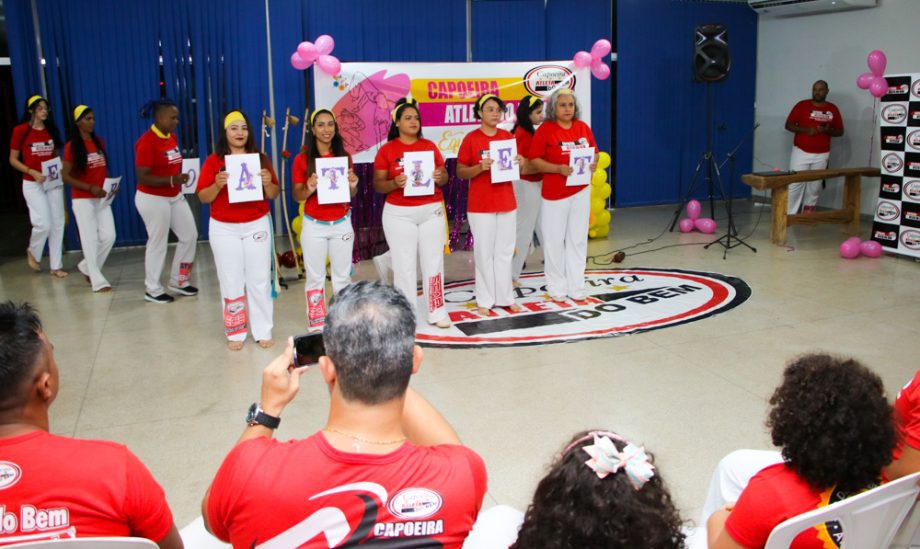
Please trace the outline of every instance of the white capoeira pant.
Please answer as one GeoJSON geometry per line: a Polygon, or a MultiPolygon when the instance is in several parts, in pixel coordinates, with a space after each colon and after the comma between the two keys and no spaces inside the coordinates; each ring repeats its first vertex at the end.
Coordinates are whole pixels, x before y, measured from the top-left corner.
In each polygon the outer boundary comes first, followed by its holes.
{"type": "Polygon", "coordinates": [[[148,236],[145,252],[145,285],[147,293],[155,297],[166,293],[159,279],[165,262],[170,228],[175,233],[178,240],[170,273],[169,286],[181,288],[190,285],[190,274],[195,257],[198,233],[194,218],[184,195],[181,193],[174,197],[165,197],[146,193],[138,190],[135,196],[135,205],[145,224],[148,236]]]}
{"type": "Polygon", "coordinates": [[[477,306],[489,309],[495,306],[511,306],[514,302],[514,292],[512,282],[512,261],[514,254],[515,241],[516,209],[509,212],[485,213],[468,212],[468,219],[474,239],[475,291],[477,306]]]}
{"type": "Polygon", "coordinates": [[[211,218],[210,223],[210,242],[221,290],[225,333],[229,341],[244,341],[249,330],[257,341],[272,339],[273,317],[273,304],[271,294],[272,234],[267,215],[256,220],[243,223],[226,223],[211,218]]]}
{"type": "MultiPolygon", "coordinates": [[[[417,268],[421,266],[423,294],[429,323],[435,323],[447,318],[443,289],[443,276],[445,235],[445,212],[441,201],[417,206],[399,206],[389,203],[385,204],[382,216],[382,223],[386,240],[389,246],[394,274],[394,286],[404,293],[415,311],[417,308],[417,268]]],[[[416,310],[416,319],[420,316],[416,310]]]]}
{"type": "Polygon", "coordinates": [[[78,270],[90,279],[93,291],[98,291],[111,286],[102,273],[101,270],[116,240],[116,232],[113,215],[110,206],[100,207],[102,198],[77,198],[72,201],[72,208],[77,225],[84,257],[78,265],[78,270]]]}
{"type": "MultiPolygon", "coordinates": [[[[540,213],[542,200],[541,195],[542,181],[515,180],[513,183],[514,193],[517,205],[515,253],[512,263],[512,277],[514,281],[518,280],[523,270],[524,264],[532,246],[534,233],[540,213]]],[[[540,238],[541,245],[543,241],[541,233],[540,238]]]]}
{"type": "MultiPolygon", "coordinates": [[[[788,188],[788,194],[787,215],[797,214],[803,205],[813,207],[817,205],[822,181],[814,181],[802,182],[790,184],[788,188]]],[[[790,169],[796,171],[825,169],[828,164],[829,152],[821,153],[808,153],[794,146],[790,158],[790,169]]]]}
{"type": "Polygon", "coordinates": [[[757,450],[743,449],[734,451],[722,458],[714,471],[702,512],[700,526],[705,527],[706,523],[711,515],[728,504],[736,502],[752,477],[761,470],[768,466],[783,462],[781,452],[773,450],[757,450]]]}
{"type": "Polygon", "coordinates": [[[331,269],[333,295],[351,283],[352,256],[354,241],[354,231],[349,213],[336,221],[327,221],[317,220],[305,214],[302,217],[302,226],[300,238],[306,271],[305,293],[308,325],[309,329],[317,329],[323,326],[326,312],[325,299],[326,259],[328,256],[331,269]]]}
{"type": "Polygon", "coordinates": [[[43,185],[33,181],[22,180],[22,192],[28,207],[32,228],[28,250],[30,254],[36,261],[41,262],[46,242],[48,243],[50,266],[51,270],[59,270],[63,268],[62,257],[62,252],[65,221],[65,209],[63,188],[59,187],[45,192],[43,185]]]}
{"type": "Polygon", "coordinates": [[[542,199],[541,210],[541,218],[545,272],[548,294],[554,298],[562,298],[566,296],[577,299],[584,298],[584,276],[587,254],[588,226],[590,210],[590,184],[574,195],[560,200],[550,200],[542,199]]]}

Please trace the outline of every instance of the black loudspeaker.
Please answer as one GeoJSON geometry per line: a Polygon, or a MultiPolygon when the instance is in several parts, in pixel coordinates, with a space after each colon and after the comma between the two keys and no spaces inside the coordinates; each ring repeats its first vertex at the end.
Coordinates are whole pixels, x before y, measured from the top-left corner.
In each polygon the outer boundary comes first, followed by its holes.
{"type": "Polygon", "coordinates": [[[730,70],[731,60],[728,46],[727,29],[723,24],[708,24],[695,27],[694,76],[699,80],[709,82],[724,80],[730,70]]]}

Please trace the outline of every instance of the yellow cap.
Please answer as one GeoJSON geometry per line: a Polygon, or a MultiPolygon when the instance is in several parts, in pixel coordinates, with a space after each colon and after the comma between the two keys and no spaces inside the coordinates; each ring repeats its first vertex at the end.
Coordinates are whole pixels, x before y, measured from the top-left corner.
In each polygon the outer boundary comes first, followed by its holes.
{"type": "Polygon", "coordinates": [[[74,121],[78,121],[80,118],[85,112],[85,111],[89,109],[89,107],[85,105],[77,105],[79,106],[75,107],[73,113],[74,117],[74,121]]]}
{"type": "Polygon", "coordinates": [[[45,99],[41,96],[39,95],[33,95],[28,99],[27,104],[27,108],[30,108],[37,102],[45,99]]]}
{"type": "Polygon", "coordinates": [[[224,129],[228,128],[232,123],[237,122],[245,122],[245,118],[241,112],[237,110],[233,110],[225,116],[224,123],[224,129]]]}

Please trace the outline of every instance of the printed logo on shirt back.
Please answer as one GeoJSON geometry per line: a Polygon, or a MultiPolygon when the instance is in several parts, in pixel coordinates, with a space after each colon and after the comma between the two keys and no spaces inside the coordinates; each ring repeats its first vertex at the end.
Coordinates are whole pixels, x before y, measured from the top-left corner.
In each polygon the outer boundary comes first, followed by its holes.
{"type": "Polygon", "coordinates": [[[0,461],[0,490],[8,488],[16,484],[20,479],[22,475],[21,469],[17,464],[7,461],[0,461]]]}

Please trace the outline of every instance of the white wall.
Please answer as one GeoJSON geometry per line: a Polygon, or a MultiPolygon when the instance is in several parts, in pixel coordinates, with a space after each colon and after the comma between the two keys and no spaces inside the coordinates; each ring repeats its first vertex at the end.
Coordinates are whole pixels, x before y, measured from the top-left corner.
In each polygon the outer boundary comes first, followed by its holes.
{"type": "MultiPolygon", "coordinates": [[[[832,141],[829,167],[879,165],[877,125],[873,117],[874,98],[866,91],[856,87],[856,77],[867,70],[866,57],[874,49],[881,49],[888,58],[887,73],[920,72],[920,52],[917,45],[920,38],[920,0],[880,0],[878,8],[777,19],[763,15],[759,17],[756,98],[756,120],[762,124],[755,134],[753,167],[756,172],[774,167],[787,168],[792,144],[792,134],[784,130],[785,118],[796,101],[809,98],[813,81],[820,79],[828,81],[830,91],[827,99],[839,106],[845,125],[845,135],[832,141]],[[875,137],[870,154],[870,137],[875,137]]],[[[874,214],[879,178],[863,178],[861,204],[862,213],[874,214]]],[[[835,181],[822,193],[819,206],[840,208],[843,186],[835,181]]]]}

